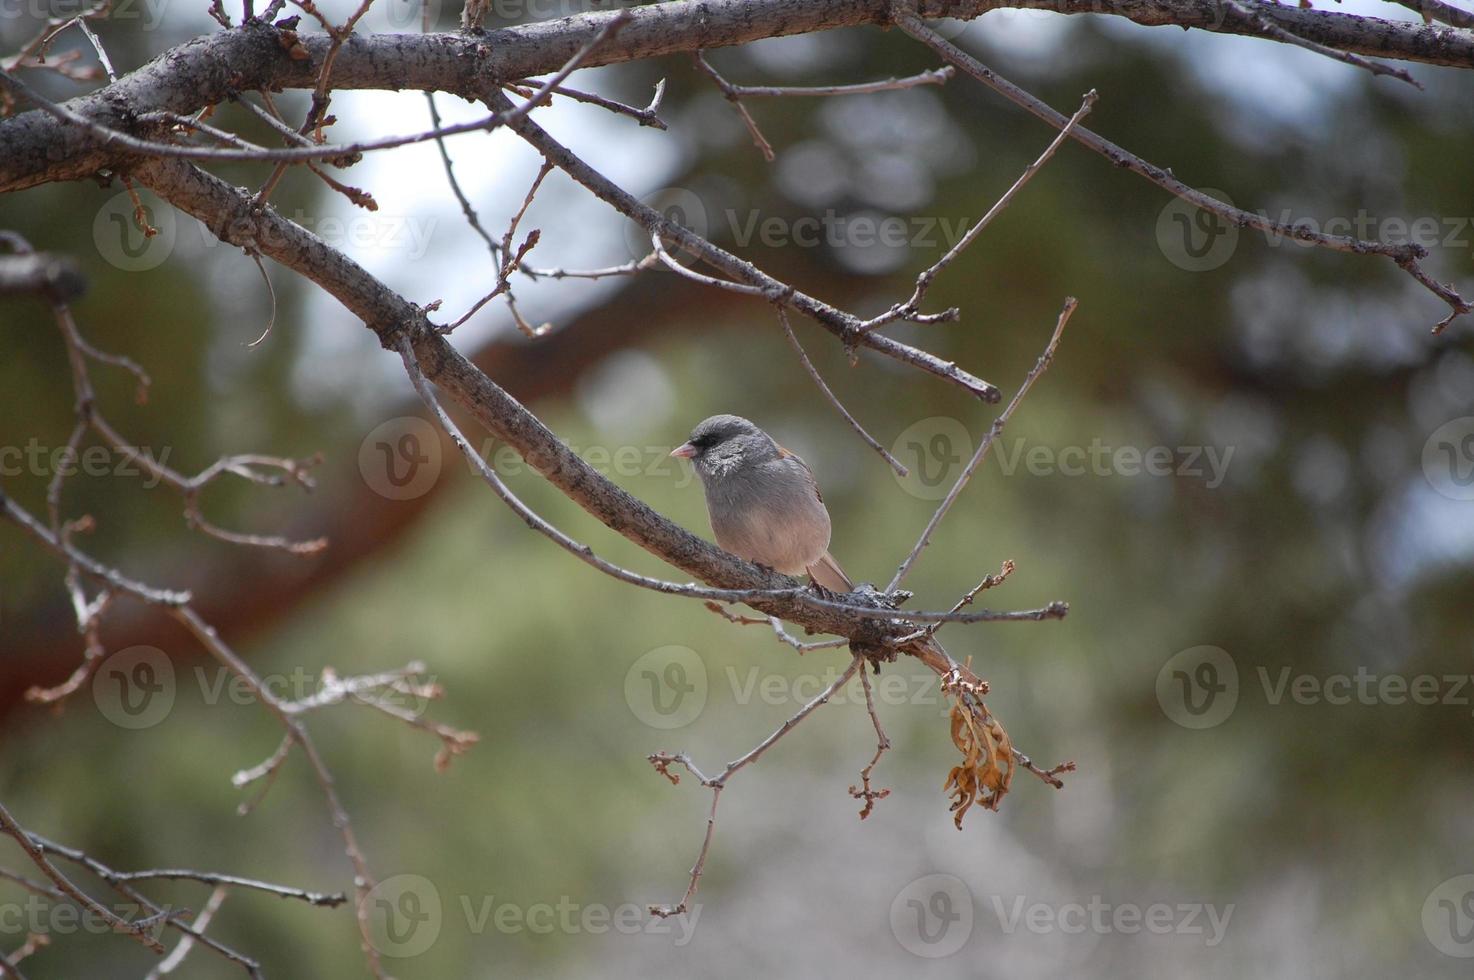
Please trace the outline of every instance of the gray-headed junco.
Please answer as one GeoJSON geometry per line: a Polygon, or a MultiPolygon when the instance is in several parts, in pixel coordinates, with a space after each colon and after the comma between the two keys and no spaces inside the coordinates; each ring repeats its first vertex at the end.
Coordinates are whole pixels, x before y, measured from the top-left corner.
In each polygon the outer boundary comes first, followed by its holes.
{"type": "Polygon", "coordinates": [[[691,459],[703,484],[711,524],[717,543],[732,554],[783,573],[797,575],[807,572],[817,585],[834,592],[850,592],[854,586],[828,551],[832,524],[811,471],[801,458],[778,445],[771,437],[747,419],[732,415],[715,415],[697,424],[686,443],[672,451],[670,456],[691,459]]]}

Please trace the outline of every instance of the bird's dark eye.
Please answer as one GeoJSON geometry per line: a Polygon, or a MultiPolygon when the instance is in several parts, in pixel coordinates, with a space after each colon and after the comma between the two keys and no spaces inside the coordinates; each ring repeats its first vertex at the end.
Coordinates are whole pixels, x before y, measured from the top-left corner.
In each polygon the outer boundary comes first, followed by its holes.
{"type": "Polygon", "coordinates": [[[705,434],[700,436],[694,437],[690,440],[690,444],[699,449],[706,449],[710,448],[716,444],[717,440],[715,436],[711,434],[705,434]]]}

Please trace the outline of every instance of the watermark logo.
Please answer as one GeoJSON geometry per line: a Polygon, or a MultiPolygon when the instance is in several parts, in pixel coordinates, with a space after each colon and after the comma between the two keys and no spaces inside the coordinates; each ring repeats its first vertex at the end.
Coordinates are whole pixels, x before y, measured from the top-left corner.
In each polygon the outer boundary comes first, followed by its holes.
{"type": "Polygon", "coordinates": [[[1474,416],[1466,416],[1444,423],[1431,434],[1423,447],[1422,466],[1426,479],[1439,494],[1454,500],[1467,501],[1474,500],[1474,416]]]}
{"type": "Polygon", "coordinates": [[[1192,902],[1175,903],[1155,902],[1144,906],[1133,902],[1112,902],[1100,895],[1091,896],[1088,902],[1029,902],[1026,896],[1016,895],[1009,901],[995,894],[990,900],[1001,930],[1011,936],[1021,928],[1034,935],[1137,934],[1201,936],[1206,947],[1213,948],[1222,942],[1235,908],[1233,902],[1220,907],[1212,903],[1192,902]]]}
{"type": "Polygon", "coordinates": [[[997,440],[992,458],[1004,476],[1011,476],[1020,469],[1032,476],[1099,477],[1165,477],[1200,480],[1207,489],[1213,490],[1222,486],[1235,451],[1235,446],[1191,445],[1115,446],[1106,444],[1100,437],[1093,438],[1089,445],[1068,445],[1057,447],[1042,444],[1028,445],[1022,436],[1010,441],[997,440]]]}
{"type": "Polygon", "coordinates": [[[370,940],[376,950],[386,956],[401,958],[417,956],[427,951],[438,938],[442,924],[442,904],[439,891],[429,879],[417,874],[399,874],[378,882],[363,898],[359,916],[368,923],[370,940]]]}
{"type": "MultiPolygon", "coordinates": [[[[756,702],[770,706],[799,705],[807,704],[837,681],[842,672],[839,666],[831,665],[819,672],[805,672],[795,675],[767,671],[754,664],[743,670],[729,664],[722,671],[734,703],[742,707],[756,702]]],[[[869,685],[870,701],[877,705],[898,707],[937,706],[945,716],[950,710],[951,702],[941,689],[940,678],[930,671],[921,670],[910,674],[899,671],[889,671],[873,679],[869,685]]],[[[830,695],[829,704],[866,704],[866,688],[858,678],[853,678],[830,695]]]]}
{"type": "Polygon", "coordinates": [[[152,727],[163,721],[172,709],[176,694],[176,678],[172,663],[164,652],[152,646],[140,645],[123,649],[107,657],[99,666],[91,681],[94,701],[102,715],[121,728],[136,730],[152,727]]]}
{"type": "Polygon", "coordinates": [[[654,728],[668,730],[684,727],[695,720],[705,707],[708,693],[708,679],[705,664],[693,648],[677,645],[669,645],[650,650],[638,658],[627,671],[624,684],[625,699],[638,720],[654,728]]]}
{"type": "Polygon", "coordinates": [[[138,461],[140,457],[151,459],[165,467],[172,452],[172,446],[130,446],[127,450],[101,445],[92,445],[81,449],[68,445],[49,447],[42,444],[38,438],[30,437],[24,446],[0,445],[0,477],[12,477],[28,474],[35,476],[73,476],[79,473],[89,477],[115,476],[138,479],[144,489],[152,489],[162,481],[162,475],[144,469],[138,461]]]}
{"type": "Polygon", "coordinates": [[[966,884],[959,878],[951,874],[937,873],[924,876],[909,883],[895,896],[890,909],[890,924],[893,935],[901,946],[914,955],[925,958],[941,958],[953,955],[966,944],[972,933],[975,915],[972,895],[966,884]]]}
{"type": "MultiPolygon", "coordinates": [[[[1235,251],[1239,234],[1239,228],[1215,213],[1204,210],[1181,198],[1173,197],[1159,214],[1156,224],[1156,237],[1160,251],[1175,266],[1189,272],[1199,272],[1215,269],[1226,263],[1235,251]]],[[[1202,188],[1202,192],[1231,205],[1230,197],[1220,189],[1202,188]]]]}
{"type": "MultiPolygon", "coordinates": [[[[19,23],[27,19],[35,21],[50,21],[54,24],[60,24],[72,18],[80,18],[94,15],[98,12],[96,6],[86,0],[0,0],[0,21],[19,23]]],[[[143,22],[136,28],[146,33],[156,29],[170,6],[172,0],[115,0],[108,5],[107,16],[108,21],[143,22]]],[[[130,30],[135,28],[130,22],[130,30]]]]}
{"type": "Polygon", "coordinates": [[[1228,719],[1235,709],[1239,694],[1239,678],[1234,659],[1222,648],[1206,645],[1186,649],[1171,657],[1159,670],[1156,681],[1156,696],[1165,715],[1175,723],[1189,729],[1205,729],[1215,727],[1228,719]]]}
{"type": "Polygon", "coordinates": [[[480,936],[490,927],[505,935],[524,933],[546,935],[557,933],[602,935],[612,933],[623,936],[652,935],[672,937],[672,945],[678,948],[686,946],[692,940],[702,909],[701,903],[693,903],[687,912],[677,916],[659,917],[649,914],[647,909],[633,903],[623,903],[612,906],[604,903],[581,903],[564,894],[555,903],[543,901],[524,904],[499,900],[493,895],[474,896],[460,895],[459,901],[468,932],[480,936]]]}
{"type": "Polygon", "coordinates": [[[376,16],[383,24],[385,29],[392,32],[419,32],[427,25],[429,30],[435,30],[442,8],[442,0],[384,0],[374,6],[372,16],[376,16]]]}
{"type": "MultiPolygon", "coordinates": [[[[665,216],[667,220],[705,238],[709,228],[709,215],[705,203],[696,193],[682,187],[667,187],[648,194],[642,199],[645,204],[665,216]]],[[[640,225],[630,220],[625,226],[626,245],[631,259],[642,259],[652,252],[651,235],[640,225]]],[[[695,253],[681,247],[674,241],[667,238],[662,241],[666,252],[683,265],[691,264],[697,257],[695,253]]]]}
{"type": "MultiPolygon", "coordinates": [[[[1237,447],[1201,444],[1153,445],[1111,444],[1096,436],[1087,444],[1052,445],[1031,443],[1023,436],[997,439],[985,465],[993,466],[1006,478],[1022,473],[1033,477],[1164,478],[1200,481],[1205,488],[1215,490],[1224,485],[1237,447]]],[[[895,439],[890,450],[909,469],[908,475],[895,477],[905,491],[924,500],[943,500],[974,455],[974,445],[965,424],[952,417],[931,417],[912,424],[895,439]]]]}
{"type": "MultiPolygon", "coordinates": [[[[170,205],[142,189],[136,197],[124,190],[106,200],[93,220],[93,240],[104,261],[125,272],[147,271],[162,265],[182,241],[211,250],[225,243],[253,243],[258,250],[289,244],[286,227],[263,221],[250,214],[232,214],[210,225],[187,216],[181,218],[170,205]]],[[[429,252],[437,227],[437,218],[411,214],[396,214],[380,211],[343,215],[332,212],[317,214],[298,209],[282,216],[295,225],[307,229],[337,249],[390,252],[417,262],[429,252]]]]}
{"type": "Polygon", "coordinates": [[[1433,946],[1446,955],[1461,958],[1474,958],[1474,874],[1464,874],[1445,880],[1429,893],[1424,903],[1421,916],[1425,935],[1433,946]]]}
{"type": "MultiPolygon", "coordinates": [[[[1322,236],[1386,242],[1390,245],[1412,245],[1426,250],[1445,249],[1466,254],[1471,245],[1470,230],[1474,222],[1469,216],[1443,215],[1378,215],[1361,208],[1353,214],[1339,214],[1323,218],[1296,214],[1287,206],[1273,214],[1262,208],[1249,213],[1255,221],[1244,220],[1243,227],[1259,232],[1269,248],[1294,247],[1311,249],[1322,236]]],[[[1165,204],[1156,221],[1156,235],[1159,249],[1170,262],[1186,271],[1197,272],[1218,268],[1228,261],[1235,251],[1241,231],[1241,225],[1178,197],[1165,204]]],[[[1231,198],[1221,190],[1203,187],[1202,192],[1232,206],[1231,198]]]]}
{"type": "MultiPolygon", "coordinates": [[[[620,445],[590,444],[586,446],[571,440],[560,443],[562,448],[605,477],[631,478],[674,479],[675,488],[685,488],[695,477],[694,467],[678,464],[670,456],[671,445],[620,445]]],[[[546,477],[561,471],[572,462],[551,454],[535,454],[525,459],[510,445],[497,443],[494,438],[488,436],[482,443],[478,453],[479,458],[503,477],[516,477],[529,472],[546,477]]],[[[474,476],[480,473],[479,467],[468,459],[468,470],[474,476]]]]}
{"type": "Polygon", "coordinates": [[[892,444],[891,452],[909,471],[905,477],[893,472],[898,482],[907,493],[925,500],[940,500],[945,497],[973,454],[974,449],[970,433],[960,420],[950,417],[934,416],[917,421],[902,432],[892,444]]]}
{"type": "Polygon", "coordinates": [[[135,902],[117,903],[84,908],[69,901],[52,901],[49,896],[26,894],[22,900],[0,903],[0,936],[30,935],[48,937],[80,934],[107,935],[128,927],[155,940],[161,940],[167,924],[173,919],[176,911],[171,905],[147,907],[135,902]],[[119,920],[128,926],[118,926],[119,920]]]}
{"type": "Polygon", "coordinates": [[[361,443],[358,455],[359,472],[372,491],[390,500],[409,500],[424,495],[436,484],[441,468],[441,444],[435,429],[427,420],[416,416],[401,416],[387,421],[374,428],[361,443]]]}
{"type": "MultiPolygon", "coordinates": [[[[1294,671],[1291,666],[1269,667],[1259,664],[1253,669],[1265,704],[1272,708],[1287,704],[1303,706],[1433,706],[1470,708],[1474,686],[1474,674],[1377,674],[1363,664],[1350,673],[1317,674],[1294,671]]],[[[1164,713],[1177,724],[1194,729],[1210,728],[1223,723],[1232,713],[1240,697],[1240,682],[1234,659],[1222,648],[1201,645],[1181,652],[1169,659],[1157,674],[1156,695],[1164,713]]]]}
{"type": "Polygon", "coordinates": [[[910,248],[948,248],[957,244],[973,224],[972,219],[917,215],[904,217],[871,213],[843,214],[831,208],[822,214],[793,217],[775,215],[765,216],[755,209],[744,212],[729,208],[725,213],[728,232],[737,246],[745,248],[756,242],[768,248],[852,248],[861,250],[879,247],[894,250],[910,248]]]}
{"type": "Polygon", "coordinates": [[[109,198],[95,215],[92,232],[95,246],[104,260],[124,272],[150,271],[165,262],[172,252],[175,243],[177,226],[173,209],[146,191],[138,191],[138,205],[130,192],[122,191],[109,198]]]}

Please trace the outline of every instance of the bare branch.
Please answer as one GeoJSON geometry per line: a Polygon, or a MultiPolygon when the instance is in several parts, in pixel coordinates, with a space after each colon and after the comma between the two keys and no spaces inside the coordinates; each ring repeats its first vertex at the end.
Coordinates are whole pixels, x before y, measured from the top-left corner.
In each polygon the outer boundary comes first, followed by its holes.
{"type": "Polygon", "coordinates": [[[845,670],[815,698],[807,703],[770,735],[746,754],[728,763],[719,775],[708,777],[699,771],[686,753],[655,752],[648,757],[655,769],[676,785],[680,776],[669,771],[672,764],[680,764],[713,792],[702,845],[690,873],[689,883],[681,900],[676,905],[649,905],[651,915],[664,918],[687,913],[701,877],[714,835],[717,807],[721,793],[731,776],[753,762],[821,705],[826,703],[854,674],[863,662],[863,657],[855,656],[845,670]]]}
{"type": "Polygon", "coordinates": [[[890,789],[873,790],[870,783],[871,776],[881,757],[891,746],[876,711],[871,684],[867,671],[862,668],[859,673],[864,693],[867,711],[872,722],[877,738],[877,745],[875,753],[869,762],[861,771],[861,787],[849,786],[849,793],[853,798],[864,800],[864,805],[859,814],[861,820],[865,819],[873,812],[875,802],[890,795],[890,789]]]}
{"type": "Polygon", "coordinates": [[[534,92],[532,96],[505,116],[501,123],[509,125],[526,116],[530,111],[543,103],[559,85],[575,71],[589,60],[592,54],[596,50],[633,19],[630,9],[621,7],[616,9],[612,16],[607,19],[597,34],[582,46],[566,63],[534,92]]]}
{"type": "MultiPolygon", "coordinates": [[[[188,604],[189,594],[167,593],[137,583],[74,549],[70,544],[57,538],[11,499],[0,492],[0,511],[48,548],[69,560],[78,568],[147,603],[160,606],[187,629],[215,659],[244,682],[248,692],[279,721],[291,742],[301,747],[325,801],[332,824],[340,835],[346,856],[353,869],[361,947],[371,972],[377,977],[384,977],[378,951],[372,942],[366,900],[375,883],[349,817],[338,794],[333,777],[303,725],[287,710],[261,679],[188,604]]],[[[210,939],[193,932],[197,940],[217,949],[225,949],[210,939]]],[[[189,929],[171,919],[168,923],[173,928],[189,929]]]]}
{"type": "Polygon", "coordinates": [[[804,350],[792,328],[785,309],[781,305],[776,307],[778,317],[788,342],[798,356],[803,367],[830,403],[835,408],[862,440],[886,461],[896,473],[903,477],[908,475],[908,469],[902,464],[872,436],[864,428],[843,405],[825,381],[804,350]]]}
{"type": "MultiPolygon", "coordinates": [[[[1427,249],[1416,243],[1393,244],[1322,233],[1303,224],[1287,224],[1231,206],[1178,180],[1171,172],[1147,162],[1085,127],[1075,127],[1069,135],[1118,166],[1128,169],[1200,209],[1216,214],[1234,226],[1256,228],[1273,236],[1311,244],[1340,252],[1388,257],[1451,307],[1453,313],[1433,328],[1436,334],[1456,317],[1474,310],[1452,287],[1433,281],[1417,263],[1428,255],[1427,249]]],[[[1060,130],[1069,125],[1068,119],[1032,95],[1003,78],[929,28],[913,14],[903,10],[896,13],[896,25],[953,64],[1010,101],[1060,130]]]]}
{"type": "Polygon", "coordinates": [[[775,158],[774,150],[742,102],[736,87],[732,85],[709,64],[701,50],[693,53],[693,59],[698,68],[710,77],[733,107],[746,127],[756,147],[767,162],[772,162],[775,158]]]}
{"type": "Polygon", "coordinates": [[[818,97],[845,96],[906,89],[926,85],[942,85],[955,76],[955,69],[951,65],[901,78],[893,78],[872,82],[823,86],[755,86],[728,84],[732,93],[739,97],[818,97]]]}
{"type": "Polygon", "coordinates": [[[1080,107],[1041,154],[979,220],[936,262],[918,275],[913,293],[909,299],[863,325],[861,330],[868,331],[901,319],[916,320],[920,310],[920,305],[935,278],[971,244],[1002,210],[1006,208],[1021,189],[1052,157],[1061,144],[1075,129],[1083,118],[1090,112],[1099,97],[1093,89],[1083,97],[1080,107]]]}
{"type": "MultiPolygon", "coordinates": [[[[133,445],[110,424],[97,407],[87,367],[88,358],[119,365],[133,372],[139,379],[140,402],[149,380],[147,375],[131,360],[99,352],[83,339],[67,304],[52,300],[55,321],[67,345],[76,399],[78,422],[92,428],[102,440],[154,479],[178,491],[183,498],[185,519],[189,526],[220,540],[239,545],[278,549],[301,555],[313,554],[327,545],[325,539],[291,541],[282,537],[245,534],[224,530],[206,519],[199,506],[200,493],[217,478],[227,473],[264,485],[282,485],[289,481],[309,491],[314,485],[309,470],[320,459],[294,460],[252,454],[224,457],[190,478],[165,465],[150,452],[133,445]],[[262,470],[280,471],[280,475],[266,473],[262,470]]],[[[59,469],[47,492],[56,532],[60,482],[66,470],[59,469]]],[[[68,447],[75,453],[79,435],[75,430],[68,447]]]]}
{"type": "MultiPolygon", "coordinates": [[[[1045,371],[1051,362],[1065,326],[1078,304],[1074,297],[1066,299],[1051,337],[1042,354],[1010,402],[995,419],[968,463],[934,513],[911,551],[901,563],[887,588],[887,592],[894,591],[900,585],[941,521],[963,490],[1014,412],[1039,376],[1045,371]]],[[[967,603],[960,603],[949,616],[958,616],[957,610],[967,603]]]]}
{"type": "MultiPolygon", "coordinates": [[[[145,980],[154,980],[172,973],[176,970],[195,945],[195,937],[185,934],[173,950],[145,976],[145,980]]],[[[194,917],[194,928],[202,933],[208,928],[228,894],[228,889],[220,884],[211,893],[200,913],[194,917]]]]}
{"type": "Polygon", "coordinates": [[[44,848],[19,825],[4,806],[0,803],[0,832],[12,837],[31,860],[55,885],[57,890],[93,914],[115,931],[127,935],[154,952],[164,953],[164,946],[146,932],[152,923],[142,924],[122,919],[111,910],[97,902],[69,880],[49,859],[44,848]]]}
{"type": "MultiPolygon", "coordinates": [[[[666,81],[663,77],[656,84],[651,102],[644,108],[637,108],[596,94],[558,85],[552,88],[553,94],[567,97],[575,101],[600,107],[620,115],[625,115],[637,120],[642,127],[649,127],[664,131],[668,129],[667,124],[657,115],[666,91],[666,81]]],[[[529,82],[520,81],[506,86],[524,97],[531,97],[533,91],[529,82]]]]}
{"type": "MultiPolygon", "coordinates": [[[[862,345],[943,378],[987,401],[997,401],[1000,395],[994,386],[937,357],[874,332],[863,332],[859,319],[793,288],[665,217],[604,176],[559,143],[531,119],[521,119],[511,127],[554,164],[601,199],[642,226],[650,235],[676,244],[729,277],[733,284],[723,287],[759,294],[768,301],[793,307],[813,319],[846,343],[862,345]]],[[[490,98],[491,106],[503,111],[510,104],[501,93],[493,93],[490,98]]]]}
{"type": "Polygon", "coordinates": [[[17,873],[4,868],[0,868],[0,878],[17,884],[24,890],[33,894],[51,899],[55,901],[62,901],[66,900],[66,895],[58,889],[27,878],[17,873]]]}
{"type": "Polygon", "coordinates": [[[1474,14],[1443,0],[1392,0],[1400,5],[1419,12],[1429,25],[1434,21],[1439,21],[1457,28],[1469,29],[1474,28],[1474,14]]]}
{"type": "Polygon", "coordinates": [[[844,638],[806,643],[799,640],[783,628],[782,622],[778,617],[772,616],[758,618],[733,613],[717,602],[707,601],[705,605],[707,609],[736,625],[762,625],[769,626],[778,640],[794,648],[800,655],[817,650],[837,648],[848,645],[850,641],[844,638]]]}
{"type": "Polygon", "coordinates": [[[1279,41],[1300,47],[1336,61],[1366,70],[1375,75],[1394,77],[1421,90],[1424,86],[1405,70],[1396,68],[1337,49],[1300,35],[1267,19],[1256,9],[1261,5],[1253,0],[1223,0],[1226,9],[1257,27],[1262,33],[1279,41]]]}
{"type": "MultiPolygon", "coordinates": [[[[341,43],[333,36],[294,32],[294,43],[305,57],[284,57],[281,30],[260,20],[182,45],[104,89],[68,103],[69,109],[111,130],[127,130],[132,115],[161,110],[187,114],[228,100],[239,92],[318,87],[329,52],[334,52],[331,83],[335,89],[415,89],[481,96],[493,80],[527,78],[556,70],[572,53],[597,36],[617,13],[602,11],[471,35],[424,34],[356,35],[341,43]]],[[[892,0],[677,0],[635,8],[628,26],[584,60],[587,67],[741,44],[767,37],[785,36],[849,26],[892,23],[892,0]]],[[[1350,53],[1474,68],[1474,35],[1459,30],[1298,8],[1288,4],[1265,8],[1260,16],[1301,38],[1350,53]]],[[[0,122],[0,143],[8,148],[0,164],[0,191],[52,180],[76,179],[122,163],[127,150],[60,121],[28,113],[0,122]]],[[[917,11],[923,17],[971,18],[999,8],[1044,9],[1066,14],[1112,14],[1143,24],[1266,36],[1260,26],[1226,17],[1220,0],[1006,0],[924,0],[917,11]]]]}

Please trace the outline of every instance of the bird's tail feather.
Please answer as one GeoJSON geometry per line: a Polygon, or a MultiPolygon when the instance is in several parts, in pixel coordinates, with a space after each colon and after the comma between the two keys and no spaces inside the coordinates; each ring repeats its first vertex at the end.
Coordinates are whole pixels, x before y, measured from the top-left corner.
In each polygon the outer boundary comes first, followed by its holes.
{"type": "Polygon", "coordinates": [[[848,592],[853,591],[853,584],[834,558],[827,551],[807,569],[810,575],[818,585],[833,592],[848,592]]]}

